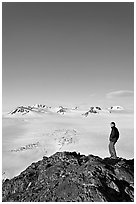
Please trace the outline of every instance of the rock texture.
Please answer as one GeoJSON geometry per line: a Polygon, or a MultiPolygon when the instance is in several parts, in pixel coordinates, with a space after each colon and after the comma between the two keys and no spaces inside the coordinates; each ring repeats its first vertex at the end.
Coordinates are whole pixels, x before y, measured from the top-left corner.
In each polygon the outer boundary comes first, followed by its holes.
{"type": "Polygon", "coordinates": [[[90,155],[87,156],[78,154],[75,152],[58,152],[53,155],[49,157],[45,157],[40,161],[33,163],[24,171],[18,176],[10,180],[6,179],[2,186],[2,197],[3,202],[45,202],[51,202],[49,201],[58,202],[69,202],[67,201],[74,202],[72,201],[81,202],[117,202],[122,201],[127,202],[134,201],[134,159],[128,160],[120,158],[115,160],[107,158],[103,159],[96,156],[90,155]]]}

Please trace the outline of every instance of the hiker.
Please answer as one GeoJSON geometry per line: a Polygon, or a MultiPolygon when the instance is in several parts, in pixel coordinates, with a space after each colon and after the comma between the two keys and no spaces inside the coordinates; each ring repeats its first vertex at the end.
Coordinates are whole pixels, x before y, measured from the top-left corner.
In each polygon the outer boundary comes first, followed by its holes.
{"type": "Polygon", "coordinates": [[[111,131],[110,137],[109,140],[110,140],[109,147],[109,152],[111,156],[110,158],[116,159],[117,157],[115,148],[115,144],[117,141],[119,137],[119,132],[117,128],[115,126],[115,122],[111,122],[110,125],[112,130],[111,131]]]}

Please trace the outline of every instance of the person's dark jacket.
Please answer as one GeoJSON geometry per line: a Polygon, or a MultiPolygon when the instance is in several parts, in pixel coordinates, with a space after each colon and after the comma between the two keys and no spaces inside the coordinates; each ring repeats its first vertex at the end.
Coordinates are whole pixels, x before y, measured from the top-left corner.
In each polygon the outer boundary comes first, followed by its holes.
{"type": "Polygon", "coordinates": [[[118,130],[115,126],[113,127],[112,128],[110,136],[110,139],[109,140],[113,142],[116,142],[117,141],[119,137],[119,131],[118,130]]]}

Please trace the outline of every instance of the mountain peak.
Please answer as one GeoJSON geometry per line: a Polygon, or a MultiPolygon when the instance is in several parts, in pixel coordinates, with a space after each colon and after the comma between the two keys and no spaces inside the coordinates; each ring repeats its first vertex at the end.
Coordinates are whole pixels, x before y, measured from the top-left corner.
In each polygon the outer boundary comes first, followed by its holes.
{"type": "Polygon", "coordinates": [[[3,201],[6,202],[24,202],[22,201],[29,202],[69,202],[98,202],[102,201],[105,202],[109,202],[134,201],[134,159],[128,160],[122,158],[114,159],[107,158],[103,159],[97,156],[91,155],[86,156],[76,152],[56,152],[55,154],[49,157],[44,156],[42,160],[32,164],[18,176],[15,177],[10,180],[6,179],[3,185],[2,191],[3,193],[3,201]]]}

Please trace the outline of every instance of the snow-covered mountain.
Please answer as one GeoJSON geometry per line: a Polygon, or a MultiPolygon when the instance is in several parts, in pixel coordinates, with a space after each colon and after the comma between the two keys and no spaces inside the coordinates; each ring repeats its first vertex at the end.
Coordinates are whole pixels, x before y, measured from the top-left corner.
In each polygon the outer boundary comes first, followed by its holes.
{"type": "Polygon", "coordinates": [[[55,107],[51,107],[44,104],[34,104],[36,105],[24,106],[19,106],[7,114],[6,113],[6,117],[35,117],[44,116],[44,114],[50,113],[55,114],[66,115],[70,116],[75,115],[86,116],[86,117],[90,115],[97,114],[107,114],[118,111],[123,111],[124,109],[123,107],[119,106],[113,106],[107,109],[103,109],[102,107],[98,106],[92,106],[89,108],[85,110],[80,111],[80,107],[76,107],[70,108],[61,106],[55,107]]]}
{"type": "Polygon", "coordinates": [[[37,105],[27,106],[19,106],[7,114],[7,116],[12,117],[21,117],[19,116],[23,117],[21,116],[26,117],[33,117],[42,116],[43,113],[47,113],[50,112],[50,107],[48,107],[45,105],[35,104],[37,105]]]}
{"type": "Polygon", "coordinates": [[[40,109],[45,109],[52,108],[47,106],[48,105],[42,104],[35,104],[31,106],[27,106],[30,107],[40,109]]]}
{"type": "Polygon", "coordinates": [[[125,109],[121,106],[111,106],[111,107],[107,109],[110,111],[121,111],[125,109]]]}

